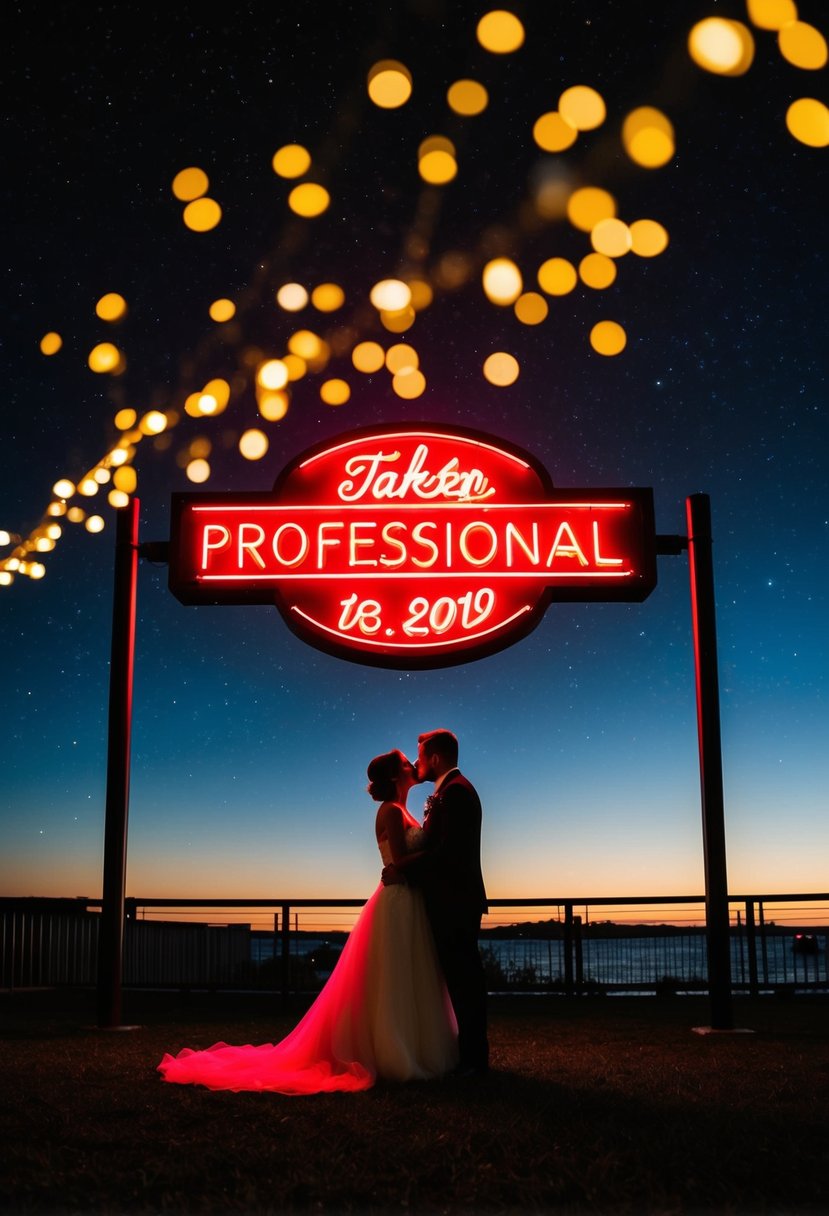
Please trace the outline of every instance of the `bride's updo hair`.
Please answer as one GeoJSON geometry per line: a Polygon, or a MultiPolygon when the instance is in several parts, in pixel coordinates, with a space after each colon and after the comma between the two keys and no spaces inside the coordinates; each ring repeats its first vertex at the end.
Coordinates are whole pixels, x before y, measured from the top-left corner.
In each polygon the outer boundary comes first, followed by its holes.
{"type": "Polygon", "coordinates": [[[393,800],[396,794],[396,781],[401,772],[403,756],[399,750],[395,749],[389,752],[376,757],[369,763],[367,770],[369,781],[367,790],[372,799],[378,802],[393,800]]]}

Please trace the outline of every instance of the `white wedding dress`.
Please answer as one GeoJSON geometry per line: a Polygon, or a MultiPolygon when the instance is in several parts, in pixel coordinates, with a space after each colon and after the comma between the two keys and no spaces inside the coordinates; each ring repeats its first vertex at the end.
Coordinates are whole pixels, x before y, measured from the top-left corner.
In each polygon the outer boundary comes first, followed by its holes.
{"type": "MultiPolygon", "coordinates": [[[[329,979],[296,1028],[277,1044],[235,1046],[220,1042],[204,1050],[183,1049],[175,1056],[166,1053],[157,1068],[166,1081],[204,1085],[210,1089],[271,1091],[290,1095],[370,1089],[377,1078],[396,1081],[433,1078],[449,1072],[457,1063],[457,1023],[438,964],[433,939],[420,892],[404,884],[380,885],[364,906],[329,979]]],[[[408,828],[406,832],[407,850],[416,851],[422,843],[422,828],[408,828]]],[[[386,842],[379,844],[384,865],[391,860],[386,842]]]]}

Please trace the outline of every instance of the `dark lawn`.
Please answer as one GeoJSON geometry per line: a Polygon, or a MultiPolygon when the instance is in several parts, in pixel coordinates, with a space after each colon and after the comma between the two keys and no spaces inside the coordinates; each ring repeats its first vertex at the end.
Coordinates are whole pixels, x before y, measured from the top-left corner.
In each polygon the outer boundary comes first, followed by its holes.
{"type": "Polygon", "coordinates": [[[15,1213],[376,1213],[492,1213],[769,1214],[829,1212],[829,997],[734,999],[735,1022],[754,1033],[699,1036],[691,1028],[711,1022],[705,998],[492,998],[491,1005],[492,1074],[487,1078],[378,1086],[365,1094],[306,1097],[221,1093],[163,1083],[154,1068],[164,1051],[216,1042],[274,1042],[295,1024],[303,1005],[285,1014],[271,996],[124,993],[124,1021],[140,1023],[139,1030],[97,1031],[94,992],[0,993],[3,1044],[0,1071],[0,1210],[15,1213]]]}

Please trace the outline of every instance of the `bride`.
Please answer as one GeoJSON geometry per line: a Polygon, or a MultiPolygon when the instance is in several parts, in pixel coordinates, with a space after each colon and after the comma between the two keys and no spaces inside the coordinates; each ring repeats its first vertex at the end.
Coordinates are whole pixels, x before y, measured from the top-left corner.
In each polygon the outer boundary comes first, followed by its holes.
{"type": "MultiPolygon", "coordinates": [[[[377,1078],[396,1081],[433,1078],[451,1071],[457,1063],[457,1025],[439,965],[420,891],[404,883],[380,884],[364,906],[328,981],[293,1031],[276,1044],[234,1046],[220,1042],[205,1050],[182,1049],[175,1057],[166,1053],[157,1068],[165,1081],[203,1085],[211,1089],[272,1091],[291,1095],[369,1089],[377,1078]]],[[[397,748],[372,760],[368,767],[368,794],[379,803],[374,831],[383,862],[403,869],[421,853],[422,827],[406,808],[407,791],[417,782],[415,768],[397,748]]]]}

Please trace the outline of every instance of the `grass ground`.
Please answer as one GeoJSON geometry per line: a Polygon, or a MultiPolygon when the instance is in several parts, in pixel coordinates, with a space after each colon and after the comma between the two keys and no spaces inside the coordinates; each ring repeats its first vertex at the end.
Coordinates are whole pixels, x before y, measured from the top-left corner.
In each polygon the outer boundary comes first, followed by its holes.
{"type": "Polygon", "coordinates": [[[331,1213],[390,1214],[588,1213],[639,1216],[748,1216],[829,1212],[829,1159],[826,1148],[829,1083],[829,997],[735,998],[735,1023],[753,1033],[694,1034],[711,1019],[705,998],[491,998],[492,1071],[487,1078],[378,1086],[364,1094],[305,1097],[224,1093],[163,1083],[154,1068],[165,1051],[228,1042],[274,1042],[293,1026],[304,1006],[285,1011],[269,996],[125,993],[124,1018],[139,1029],[96,1030],[94,992],[70,991],[0,993],[0,1212],[124,1216],[130,1214],[331,1213]]]}

